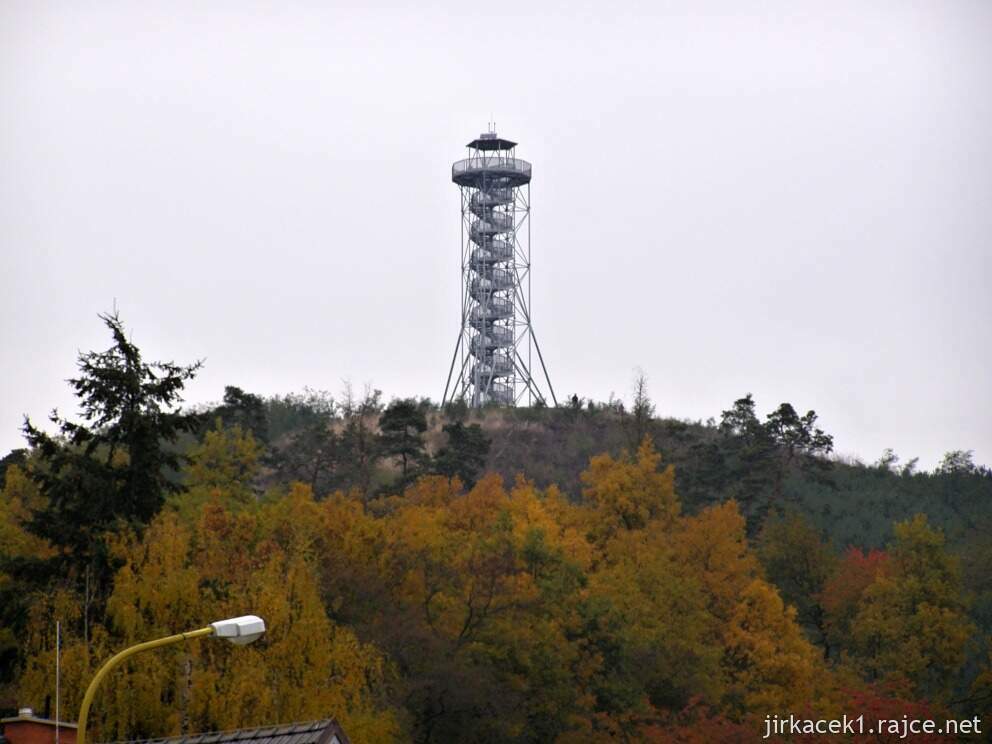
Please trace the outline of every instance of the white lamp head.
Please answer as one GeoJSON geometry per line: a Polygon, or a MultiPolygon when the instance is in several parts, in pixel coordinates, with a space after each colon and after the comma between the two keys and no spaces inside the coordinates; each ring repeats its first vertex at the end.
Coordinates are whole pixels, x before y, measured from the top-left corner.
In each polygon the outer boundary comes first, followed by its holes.
{"type": "Polygon", "coordinates": [[[261,618],[253,615],[249,615],[215,622],[210,624],[214,631],[214,635],[228,640],[237,645],[245,645],[259,638],[265,631],[265,623],[261,618]]]}

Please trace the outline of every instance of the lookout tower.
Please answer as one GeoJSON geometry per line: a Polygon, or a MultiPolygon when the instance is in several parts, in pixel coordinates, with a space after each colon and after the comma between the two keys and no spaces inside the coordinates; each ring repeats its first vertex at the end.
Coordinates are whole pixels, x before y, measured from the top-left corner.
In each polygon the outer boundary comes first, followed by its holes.
{"type": "Polygon", "coordinates": [[[499,137],[493,130],[468,143],[468,158],[453,163],[451,180],[461,188],[461,312],[458,336],[442,401],[463,399],[473,408],[492,403],[507,406],[557,403],[532,325],[531,306],[530,194],[531,164],[515,156],[516,143],[499,137]],[[539,365],[550,401],[532,371],[535,360],[539,365]]]}

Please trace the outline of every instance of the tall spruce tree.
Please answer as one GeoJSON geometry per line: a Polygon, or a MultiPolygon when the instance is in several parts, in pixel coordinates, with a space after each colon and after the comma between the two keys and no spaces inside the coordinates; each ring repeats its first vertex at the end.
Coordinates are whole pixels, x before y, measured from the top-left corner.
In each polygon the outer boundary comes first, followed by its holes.
{"type": "Polygon", "coordinates": [[[79,376],[68,381],[79,401],[82,423],[73,423],[53,411],[50,418],[59,431],[53,436],[38,428],[26,416],[23,431],[38,460],[29,471],[44,498],[44,506],[34,511],[28,525],[31,532],[49,541],[57,550],[57,557],[47,565],[53,572],[79,580],[84,569],[96,568],[100,574],[107,570],[104,536],[108,529],[124,525],[140,530],[159,511],[167,494],[181,488],[171,476],[180,467],[181,457],[171,446],[181,433],[196,430],[196,417],[178,409],[184,384],[196,374],[202,362],[182,367],[170,362],[145,363],[137,346],[127,336],[117,312],[99,316],[110,331],[114,342],[106,351],[81,353],[78,358],[79,376]]]}

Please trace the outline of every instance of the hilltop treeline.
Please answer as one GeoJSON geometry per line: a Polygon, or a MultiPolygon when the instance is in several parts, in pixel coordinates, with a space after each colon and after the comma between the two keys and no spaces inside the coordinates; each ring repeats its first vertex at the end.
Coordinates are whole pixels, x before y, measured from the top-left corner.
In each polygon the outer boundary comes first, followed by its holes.
{"type": "Polygon", "coordinates": [[[270,629],[261,641],[242,649],[204,639],[144,655],[110,679],[95,702],[92,719],[100,741],[336,716],[355,741],[548,741],[751,742],[763,736],[766,715],[836,716],[864,712],[878,718],[982,716],[992,708],[988,637],[992,629],[991,474],[962,451],[950,452],[936,472],[919,474],[887,452],[875,465],[837,462],[816,415],[783,403],[764,416],[747,394],[706,424],[658,418],[641,380],[629,405],[571,400],[559,408],[469,410],[420,400],[384,401],[377,390],[336,395],[313,391],[267,399],[230,386],[220,403],[193,411],[177,409],[182,386],[198,367],[146,363],[115,315],[106,317],[114,342],[108,351],[80,355],[80,376],[71,382],[81,403],[82,421],[53,417],[53,432],[26,421],[27,447],[4,458],[0,526],[0,654],[5,699],[43,712],[54,700],[55,621],[62,623],[62,710],[77,710],[86,685],[101,662],[123,646],[251,611],[264,617],[270,629]]]}

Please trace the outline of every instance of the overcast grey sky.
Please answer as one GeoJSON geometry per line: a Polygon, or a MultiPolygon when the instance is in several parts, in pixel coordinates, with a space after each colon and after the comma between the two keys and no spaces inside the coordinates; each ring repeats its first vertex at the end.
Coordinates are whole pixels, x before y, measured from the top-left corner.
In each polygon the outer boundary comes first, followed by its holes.
{"type": "Polygon", "coordinates": [[[458,326],[459,203],[449,166],[491,119],[533,165],[533,321],[558,395],[629,397],[634,368],[643,368],[660,414],[706,420],[751,391],[763,415],[783,401],[817,412],[840,452],[875,460],[886,446],[931,468],[948,449],[974,449],[977,462],[992,463],[990,357],[992,201],[992,2],[645,2],[336,4],[332,2],[5,2],[0,15],[0,453],[20,445],[21,416],[75,411],[67,385],[78,351],[110,346],[97,314],[115,302],[147,359],[206,360],[203,372],[187,391],[190,404],[220,399],[225,383],[266,395],[370,382],[390,396],[441,395],[458,326]]]}

